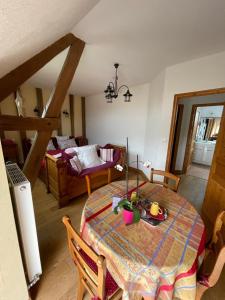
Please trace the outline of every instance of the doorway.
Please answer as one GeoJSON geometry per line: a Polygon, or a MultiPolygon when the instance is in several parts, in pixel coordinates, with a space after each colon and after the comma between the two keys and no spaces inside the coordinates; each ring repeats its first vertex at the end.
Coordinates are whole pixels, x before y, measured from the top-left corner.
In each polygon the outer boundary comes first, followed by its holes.
{"type": "Polygon", "coordinates": [[[210,168],[211,166],[220,127],[222,114],[223,110],[223,103],[208,103],[206,104],[198,104],[192,106],[192,111],[189,126],[189,128],[185,153],[183,169],[183,173],[189,175],[208,180],[210,168]]]}
{"type": "Polygon", "coordinates": [[[188,199],[200,213],[201,211],[207,187],[208,180],[216,146],[224,104],[225,96],[225,89],[220,89],[218,94],[218,90],[213,90],[175,95],[173,115],[171,124],[170,139],[168,148],[166,170],[176,174],[181,177],[181,184],[178,192],[188,199]],[[182,104],[182,114],[180,113],[181,109],[182,104]]]}

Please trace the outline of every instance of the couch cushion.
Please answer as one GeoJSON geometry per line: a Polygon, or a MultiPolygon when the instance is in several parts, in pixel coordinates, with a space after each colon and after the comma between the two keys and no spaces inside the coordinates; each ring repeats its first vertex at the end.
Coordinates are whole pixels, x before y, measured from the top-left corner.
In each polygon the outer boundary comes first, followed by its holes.
{"type": "Polygon", "coordinates": [[[108,162],[113,162],[113,155],[114,149],[111,148],[111,149],[100,148],[100,156],[103,161],[108,162]]]}
{"type": "MultiPolygon", "coordinates": [[[[84,149],[81,152],[79,149],[78,153],[78,157],[81,162],[83,169],[88,168],[90,168],[98,166],[104,164],[105,162],[100,159],[97,153],[96,148],[94,145],[92,148],[84,149]]],[[[79,147],[82,148],[84,147],[79,147]]]]}
{"type": "Polygon", "coordinates": [[[78,157],[75,155],[74,157],[70,159],[70,163],[72,167],[76,172],[77,170],[78,175],[82,170],[82,165],[78,157]]]}
{"type": "Polygon", "coordinates": [[[70,138],[72,139],[62,140],[57,140],[58,145],[60,149],[64,149],[73,147],[77,147],[76,143],[74,138],[70,138]]]}

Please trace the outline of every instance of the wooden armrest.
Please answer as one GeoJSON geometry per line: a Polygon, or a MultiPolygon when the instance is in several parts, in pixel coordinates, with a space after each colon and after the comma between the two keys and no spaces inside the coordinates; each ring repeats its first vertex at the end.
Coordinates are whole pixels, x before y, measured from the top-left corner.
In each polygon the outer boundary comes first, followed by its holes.
{"type": "Polygon", "coordinates": [[[57,158],[56,158],[53,156],[47,153],[45,154],[45,158],[49,159],[55,162],[59,159],[57,158]]]}
{"type": "Polygon", "coordinates": [[[56,167],[59,168],[66,167],[66,161],[60,157],[59,158],[55,158],[55,157],[47,153],[46,152],[45,158],[46,156],[46,159],[51,161],[51,162],[55,163],[56,167]]]}

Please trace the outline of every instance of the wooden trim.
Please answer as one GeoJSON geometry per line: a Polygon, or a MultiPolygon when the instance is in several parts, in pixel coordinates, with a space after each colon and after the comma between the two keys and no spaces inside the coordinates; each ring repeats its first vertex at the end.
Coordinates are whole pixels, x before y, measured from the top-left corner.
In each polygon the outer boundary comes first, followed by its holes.
{"type": "Polygon", "coordinates": [[[56,118],[48,118],[28,117],[21,117],[9,115],[1,115],[0,122],[0,129],[8,131],[15,131],[20,130],[18,131],[29,130],[47,131],[57,129],[59,125],[59,120],[56,118]]]}
{"type": "Polygon", "coordinates": [[[62,115],[60,112],[59,121],[59,127],[57,131],[58,135],[61,136],[62,136],[62,115]]]}
{"type": "Polygon", "coordinates": [[[184,105],[182,104],[178,104],[178,121],[176,123],[175,134],[175,139],[173,147],[172,155],[171,172],[174,173],[176,166],[176,162],[178,150],[180,137],[182,121],[183,119],[183,115],[184,105]]]}
{"type": "MultiPolygon", "coordinates": [[[[61,116],[60,115],[61,108],[66,96],[66,94],[74,76],[74,74],[79,63],[85,44],[84,42],[76,38],[72,35],[74,41],[69,50],[56,84],[55,88],[49,99],[49,104],[47,110],[43,113],[43,117],[53,118],[61,116]]],[[[52,134],[52,130],[48,130],[50,131],[42,132],[38,131],[36,135],[35,140],[29,153],[24,166],[23,170],[25,174],[30,181],[32,185],[33,185],[37,177],[40,167],[40,163],[44,156],[48,142],[52,134]]]]}
{"type": "Polygon", "coordinates": [[[183,174],[183,170],[174,170],[173,174],[176,175],[182,175],[183,174]]]}
{"type": "Polygon", "coordinates": [[[203,96],[216,94],[220,94],[225,93],[225,88],[216,88],[218,89],[214,89],[199,91],[184,93],[179,94],[175,94],[173,104],[172,116],[171,121],[169,139],[167,151],[166,166],[165,170],[169,172],[170,171],[172,154],[172,149],[174,141],[175,128],[176,120],[177,122],[177,117],[178,101],[182,98],[187,98],[197,96],[203,96]]]}
{"type": "Polygon", "coordinates": [[[85,97],[81,97],[82,113],[82,136],[86,138],[86,119],[85,104],[85,99],[86,101],[85,97]]]}
{"type": "Polygon", "coordinates": [[[74,95],[70,94],[69,97],[70,112],[71,128],[71,136],[75,136],[75,132],[74,119],[74,95]]]}
{"type": "Polygon", "coordinates": [[[0,80],[0,102],[12,93],[12,92],[17,90],[17,88],[33,75],[45,65],[54,57],[72,44],[83,43],[80,39],[76,38],[73,34],[69,33],[60,39],[25,62],[15,69],[4,76],[0,80]]]}
{"type": "MultiPolygon", "coordinates": [[[[1,140],[5,139],[5,135],[4,130],[0,128],[0,138],[1,140]]],[[[2,114],[1,111],[1,107],[0,109],[0,121],[1,119],[2,114]]]]}
{"type": "Polygon", "coordinates": [[[184,157],[182,171],[184,175],[187,171],[189,158],[189,154],[191,147],[192,138],[193,134],[193,130],[195,119],[196,112],[197,108],[194,104],[192,107],[192,109],[189,124],[189,126],[187,138],[185,153],[184,157]]]}
{"type": "Polygon", "coordinates": [[[37,102],[38,116],[41,117],[43,112],[44,105],[43,100],[43,96],[42,89],[40,88],[36,88],[36,94],[37,102]]]}
{"type": "MultiPolygon", "coordinates": [[[[21,130],[19,132],[21,145],[22,147],[23,160],[24,162],[25,158],[26,155],[24,147],[23,142],[26,138],[26,130],[21,130]]],[[[16,100],[17,94],[15,90],[13,93],[14,98],[14,102],[16,109],[17,115],[19,118],[19,115],[17,107],[15,100],[16,100]]],[[[18,90],[17,88],[19,95],[20,93],[20,95],[22,99],[22,95],[20,87],[18,87],[18,90]]],[[[24,114],[24,108],[23,110],[23,116],[24,114]]]]}

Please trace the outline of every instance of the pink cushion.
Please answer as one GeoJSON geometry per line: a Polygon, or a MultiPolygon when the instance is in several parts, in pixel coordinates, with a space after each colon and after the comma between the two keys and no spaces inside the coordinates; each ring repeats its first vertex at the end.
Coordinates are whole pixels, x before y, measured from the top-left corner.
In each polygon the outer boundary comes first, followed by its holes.
{"type": "Polygon", "coordinates": [[[70,159],[70,163],[73,169],[78,172],[78,175],[82,170],[82,166],[80,161],[78,157],[75,155],[74,157],[70,159]]]}
{"type": "MultiPolygon", "coordinates": [[[[107,269],[106,273],[105,288],[105,295],[108,296],[112,295],[118,288],[118,286],[117,284],[107,269]]],[[[98,269],[96,264],[81,248],[80,251],[79,251],[82,257],[94,273],[98,274],[98,269]]]]}
{"type": "Polygon", "coordinates": [[[103,161],[108,162],[113,162],[113,153],[114,149],[110,149],[100,148],[100,156],[103,161]]]}

